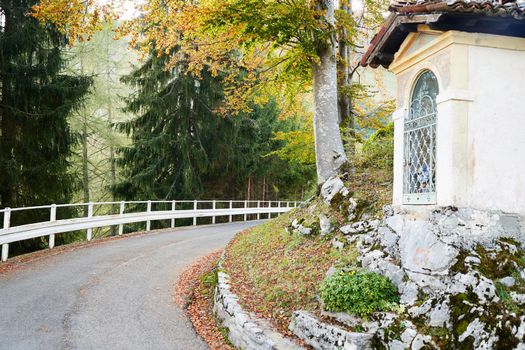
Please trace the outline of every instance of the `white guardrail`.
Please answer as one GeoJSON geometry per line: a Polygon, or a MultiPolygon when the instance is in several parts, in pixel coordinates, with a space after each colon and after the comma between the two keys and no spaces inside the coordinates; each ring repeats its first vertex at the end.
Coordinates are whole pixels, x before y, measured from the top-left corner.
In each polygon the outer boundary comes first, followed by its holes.
{"type": "Polygon", "coordinates": [[[256,220],[271,218],[273,213],[279,215],[297,206],[299,202],[291,201],[255,201],[233,200],[174,200],[170,201],[137,201],[101,202],[70,204],[54,204],[42,206],[0,209],[3,216],[3,227],[0,231],[1,261],[6,261],[9,253],[9,243],[40,237],[49,236],[48,244],[49,248],[53,248],[55,244],[55,234],[82,230],[86,230],[87,240],[93,239],[92,230],[96,228],[119,225],[118,234],[122,235],[124,231],[124,224],[146,222],[146,231],[151,230],[151,221],[166,220],[171,220],[171,228],[175,227],[175,219],[193,219],[193,225],[197,225],[197,218],[211,218],[211,223],[215,225],[217,217],[228,217],[227,222],[234,222],[234,216],[241,216],[246,222],[249,215],[256,216],[256,220]],[[11,226],[11,216],[17,212],[33,210],[44,210],[49,208],[49,221],[28,224],[16,226],[11,226]],[[75,218],[57,220],[57,208],[82,207],[87,208],[87,216],[75,218]],[[119,209],[119,214],[114,214],[95,216],[95,206],[110,205],[119,209]],[[126,207],[146,204],[146,211],[132,212],[126,212],[126,207]],[[163,210],[154,210],[154,207],[162,204],[163,210]],[[165,207],[171,207],[167,211],[165,207]],[[190,209],[184,208],[190,206],[190,209]]]}

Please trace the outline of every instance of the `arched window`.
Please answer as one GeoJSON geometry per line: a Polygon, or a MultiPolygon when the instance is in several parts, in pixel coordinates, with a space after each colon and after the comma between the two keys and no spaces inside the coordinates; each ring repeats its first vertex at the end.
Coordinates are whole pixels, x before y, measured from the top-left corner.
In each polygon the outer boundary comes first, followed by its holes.
{"type": "Polygon", "coordinates": [[[438,82],[436,76],[430,71],[427,70],[420,74],[415,83],[410,100],[410,110],[404,124],[404,163],[404,192],[403,199],[405,204],[436,204],[436,118],[437,114],[436,101],[436,97],[439,92],[438,82]]]}

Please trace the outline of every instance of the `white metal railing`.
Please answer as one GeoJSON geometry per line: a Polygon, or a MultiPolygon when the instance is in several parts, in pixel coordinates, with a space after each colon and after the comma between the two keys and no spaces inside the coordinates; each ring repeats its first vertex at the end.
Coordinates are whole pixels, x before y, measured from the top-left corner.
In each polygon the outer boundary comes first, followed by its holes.
{"type": "Polygon", "coordinates": [[[124,231],[124,224],[128,224],[142,222],[146,222],[146,231],[151,230],[151,221],[170,220],[171,228],[175,227],[175,219],[193,219],[193,225],[197,225],[197,218],[211,217],[211,223],[215,225],[217,216],[228,218],[228,222],[234,222],[234,216],[241,216],[245,222],[249,215],[256,215],[257,220],[264,218],[269,218],[274,214],[281,214],[297,206],[299,202],[291,201],[258,201],[236,200],[173,200],[171,201],[139,201],[99,202],[72,204],[53,204],[49,205],[15,208],[5,208],[0,210],[3,215],[3,227],[0,231],[1,261],[6,261],[9,253],[9,243],[40,237],[49,236],[48,242],[49,248],[55,247],[55,234],[82,230],[86,230],[86,237],[89,242],[93,237],[93,229],[103,227],[118,225],[118,234],[122,235],[124,231]],[[17,212],[49,209],[49,220],[40,222],[15,226],[11,226],[11,216],[17,212]],[[57,220],[57,208],[83,207],[88,216],[57,220]],[[119,214],[97,215],[95,208],[104,205],[110,205],[119,209],[119,214]],[[146,211],[126,212],[126,208],[134,205],[146,205],[146,211]],[[154,206],[161,204],[165,207],[161,210],[154,210],[154,206]]]}

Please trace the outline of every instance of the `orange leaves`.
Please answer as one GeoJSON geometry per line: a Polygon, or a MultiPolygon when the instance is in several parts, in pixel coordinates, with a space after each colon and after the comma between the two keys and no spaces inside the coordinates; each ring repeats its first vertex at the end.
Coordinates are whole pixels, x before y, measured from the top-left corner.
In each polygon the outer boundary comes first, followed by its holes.
{"type": "Polygon", "coordinates": [[[131,35],[133,43],[145,54],[149,54],[152,48],[159,54],[170,55],[167,68],[182,67],[196,76],[200,75],[203,69],[209,70],[212,75],[223,77],[226,88],[225,102],[217,112],[230,115],[251,110],[249,106],[257,100],[261,101],[261,95],[275,95],[279,101],[287,101],[280,106],[284,108],[293,105],[290,92],[309,88],[309,72],[303,68],[310,58],[305,48],[300,46],[299,42],[309,36],[303,35],[305,23],[312,23],[315,12],[309,8],[305,1],[207,0],[194,1],[174,0],[163,1],[151,0],[144,5],[143,11],[144,15],[125,23],[121,30],[121,35],[131,35]]]}
{"type": "MultiPolygon", "coordinates": [[[[226,101],[219,111],[223,116],[249,110],[249,105],[273,95],[279,103],[284,116],[293,115],[302,107],[297,102],[297,95],[303,94],[311,88],[311,64],[318,59],[317,52],[334,38],[334,31],[344,32],[350,37],[345,39],[349,44],[356,41],[352,38],[358,32],[352,28],[359,24],[346,11],[337,11],[337,22],[334,28],[326,19],[326,12],[317,0],[145,0],[140,9],[141,16],[125,21],[118,30],[118,37],[128,36],[132,47],[139,50],[143,56],[154,54],[169,56],[166,69],[183,69],[199,77],[204,68],[214,75],[222,77],[227,87],[226,101]]],[[[116,3],[108,0],[42,0],[33,10],[33,15],[42,21],[53,23],[73,41],[88,38],[97,30],[104,19],[116,15],[118,4],[111,8],[101,5],[101,1],[116,3]]],[[[365,4],[387,0],[365,0],[365,4]]],[[[344,0],[341,4],[348,4],[349,0],[344,0]]]]}
{"type": "Polygon", "coordinates": [[[213,286],[206,282],[206,277],[210,275],[216,267],[222,251],[217,251],[201,258],[193,263],[190,267],[181,274],[175,288],[174,295],[176,303],[185,309],[193,325],[195,330],[206,342],[211,350],[233,350],[233,347],[229,345],[219,328],[213,312],[213,286]]]}
{"type": "Polygon", "coordinates": [[[299,309],[314,311],[320,307],[315,297],[326,270],[340,257],[339,253],[332,254],[330,242],[319,239],[306,239],[284,232],[284,227],[292,220],[286,215],[239,234],[231,241],[226,251],[224,265],[226,271],[230,276],[230,286],[244,308],[262,318],[266,318],[277,327],[282,334],[289,334],[288,327],[292,312],[299,309]]]}
{"type": "Polygon", "coordinates": [[[103,21],[108,21],[114,18],[115,14],[114,10],[110,4],[104,5],[95,4],[95,0],[41,0],[38,5],[33,6],[31,15],[43,23],[49,22],[55,25],[57,29],[68,37],[70,45],[77,41],[83,41],[90,38],[97,31],[101,29],[103,21]]]}

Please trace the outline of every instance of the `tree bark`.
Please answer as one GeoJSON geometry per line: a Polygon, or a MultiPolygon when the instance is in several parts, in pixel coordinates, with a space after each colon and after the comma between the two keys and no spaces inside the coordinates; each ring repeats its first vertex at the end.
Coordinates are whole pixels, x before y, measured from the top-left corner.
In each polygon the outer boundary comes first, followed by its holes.
{"type": "MultiPolygon", "coordinates": [[[[348,155],[350,164],[353,171],[353,162],[355,154],[355,121],[351,111],[352,105],[351,96],[349,91],[352,83],[351,79],[350,54],[351,50],[349,46],[346,44],[345,39],[348,34],[345,29],[342,29],[342,34],[343,40],[339,40],[339,55],[340,59],[339,70],[339,122],[349,137],[349,140],[345,140],[344,144],[346,154],[348,155]]],[[[340,9],[348,14],[352,13],[351,5],[350,1],[340,1],[340,9]]]]}
{"type": "MultiPolygon", "coordinates": [[[[87,141],[88,137],[87,122],[87,118],[84,110],[84,122],[82,128],[82,174],[83,182],[82,180],[83,194],[83,200],[86,204],[90,201],[89,180],[88,157],[88,146],[87,141]]],[[[87,209],[85,209],[86,213],[87,215],[87,209]]]]}
{"type": "Polygon", "coordinates": [[[252,176],[249,176],[248,178],[247,187],[246,200],[251,200],[252,184],[252,176]]]}
{"type": "Polygon", "coordinates": [[[263,177],[262,192],[262,201],[266,201],[266,176],[263,177]]]}
{"type": "MultiPolygon", "coordinates": [[[[84,203],[89,203],[90,201],[89,179],[88,156],[88,123],[87,110],[83,107],[81,111],[83,116],[82,133],[82,184],[83,192],[83,199],[84,203]]],[[[80,69],[81,75],[84,75],[84,68],[83,53],[79,57],[80,65],[80,69]]],[[[88,213],[88,208],[84,206],[84,213],[87,217],[88,213]]]]}
{"type": "MultiPolygon", "coordinates": [[[[316,160],[318,180],[318,184],[324,183],[329,178],[337,174],[340,168],[347,160],[344,149],[339,127],[337,81],[337,65],[335,53],[335,40],[331,40],[325,47],[318,50],[319,61],[313,63],[314,120],[314,129],[316,160]]],[[[334,14],[334,0],[325,0],[324,5],[327,13],[326,18],[329,23],[334,25],[335,21],[334,14]]]]}
{"type": "MultiPolygon", "coordinates": [[[[106,42],[106,75],[108,84],[107,93],[107,100],[108,126],[110,128],[112,127],[113,119],[113,109],[112,102],[111,85],[112,81],[111,72],[111,67],[108,66],[111,64],[111,58],[109,46],[106,42]]],[[[110,137],[109,157],[110,165],[110,185],[111,201],[114,202],[115,198],[114,192],[113,190],[116,184],[116,170],[114,149],[113,145],[113,141],[110,137]]],[[[117,205],[113,204],[111,210],[111,214],[117,214],[118,209],[117,205]]],[[[113,236],[117,235],[116,226],[111,226],[111,235],[113,236]]]]}

